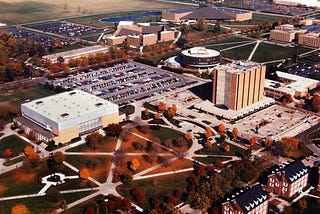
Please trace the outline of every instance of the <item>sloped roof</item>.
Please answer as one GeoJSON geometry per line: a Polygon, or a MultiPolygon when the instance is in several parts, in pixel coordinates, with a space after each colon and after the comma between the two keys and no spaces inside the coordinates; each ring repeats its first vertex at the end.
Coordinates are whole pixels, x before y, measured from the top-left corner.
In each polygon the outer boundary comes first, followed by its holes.
{"type": "Polygon", "coordinates": [[[204,18],[210,20],[220,20],[231,19],[231,16],[224,12],[223,12],[216,8],[210,7],[204,7],[197,10],[181,18],[182,19],[191,19],[204,18]]]}
{"type": "Polygon", "coordinates": [[[302,161],[299,160],[289,164],[283,168],[283,170],[285,173],[285,177],[289,183],[293,183],[294,182],[304,175],[308,173],[308,169],[307,168],[302,162],[302,161]]]}
{"type": "Polygon", "coordinates": [[[175,13],[178,14],[183,13],[192,12],[196,10],[196,8],[181,8],[183,9],[170,10],[165,12],[175,13]]]}
{"type": "Polygon", "coordinates": [[[258,206],[267,200],[268,200],[268,193],[264,190],[262,188],[260,184],[259,184],[257,185],[256,185],[241,194],[235,199],[238,204],[242,209],[245,213],[247,213],[254,209],[254,208],[258,206]]]}
{"type": "Polygon", "coordinates": [[[121,28],[117,35],[118,36],[134,35],[140,34],[140,33],[139,31],[126,28],[121,28]]]}

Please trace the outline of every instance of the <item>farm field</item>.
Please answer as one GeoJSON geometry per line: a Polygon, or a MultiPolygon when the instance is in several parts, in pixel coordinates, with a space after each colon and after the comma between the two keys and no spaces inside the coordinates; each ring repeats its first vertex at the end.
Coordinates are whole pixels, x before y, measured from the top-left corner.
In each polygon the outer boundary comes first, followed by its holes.
{"type": "Polygon", "coordinates": [[[175,4],[157,2],[152,0],[136,0],[132,1],[120,0],[97,0],[92,3],[92,1],[86,0],[71,1],[55,0],[36,0],[32,1],[10,0],[1,0],[0,5],[1,21],[10,24],[34,22],[35,21],[52,19],[57,18],[69,17],[76,16],[93,14],[106,12],[123,11],[150,10],[172,8],[178,8],[183,6],[175,4]],[[145,2],[149,2],[148,4],[145,2]]]}

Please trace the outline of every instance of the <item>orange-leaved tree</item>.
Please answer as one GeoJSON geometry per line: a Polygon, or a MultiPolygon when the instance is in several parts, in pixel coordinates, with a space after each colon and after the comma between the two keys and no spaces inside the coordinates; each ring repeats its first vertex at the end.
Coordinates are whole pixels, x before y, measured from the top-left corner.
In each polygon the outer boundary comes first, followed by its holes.
{"type": "Polygon", "coordinates": [[[210,127],[206,127],[206,133],[205,134],[208,139],[210,137],[213,136],[213,133],[210,127]]]}
{"type": "Polygon", "coordinates": [[[90,177],[90,173],[89,169],[85,168],[82,168],[79,173],[79,176],[80,178],[85,180],[89,178],[90,177]]]}
{"type": "Polygon", "coordinates": [[[250,143],[251,145],[255,145],[257,143],[257,139],[255,137],[251,137],[250,139],[250,143]]]}
{"type": "Polygon", "coordinates": [[[29,214],[30,212],[27,206],[23,204],[18,204],[14,206],[11,208],[11,214],[29,214]]]}
{"type": "Polygon", "coordinates": [[[207,140],[205,144],[207,148],[208,147],[211,147],[212,146],[212,142],[209,140],[207,140]]]}
{"type": "Polygon", "coordinates": [[[160,101],[158,105],[158,110],[161,111],[165,111],[166,109],[166,103],[165,103],[162,101],[160,101]]]}
{"type": "Polygon", "coordinates": [[[139,169],[141,165],[138,159],[134,158],[131,162],[130,167],[132,171],[137,171],[139,169]]]}
{"type": "Polygon", "coordinates": [[[237,138],[238,136],[238,130],[235,126],[232,130],[232,134],[233,138],[237,138]]]}
{"type": "Polygon", "coordinates": [[[230,152],[230,145],[228,143],[224,148],[224,149],[226,152],[230,152]]]}
{"type": "Polygon", "coordinates": [[[223,124],[219,124],[218,128],[219,132],[224,132],[225,130],[225,125],[223,124]]]}
{"type": "Polygon", "coordinates": [[[188,131],[185,135],[185,139],[189,141],[193,140],[192,139],[192,134],[189,132],[188,131]]]}

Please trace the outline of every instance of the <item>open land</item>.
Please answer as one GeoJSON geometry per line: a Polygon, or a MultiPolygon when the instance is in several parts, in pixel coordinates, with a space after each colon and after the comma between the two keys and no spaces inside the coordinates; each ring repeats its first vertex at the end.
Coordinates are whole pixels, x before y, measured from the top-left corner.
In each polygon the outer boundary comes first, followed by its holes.
{"type": "Polygon", "coordinates": [[[9,24],[24,23],[36,21],[68,17],[100,13],[107,12],[123,11],[148,10],[152,10],[170,8],[178,8],[182,6],[176,4],[164,3],[156,1],[153,1],[146,4],[147,0],[134,0],[130,1],[122,0],[96,0],[92,5],[92,1],[84,0],[75,1],[51,0],[36,0],[32,1],[10,0],[2,0],[0,3],[0,10],[2,22],[8,22],[9,24]]]}

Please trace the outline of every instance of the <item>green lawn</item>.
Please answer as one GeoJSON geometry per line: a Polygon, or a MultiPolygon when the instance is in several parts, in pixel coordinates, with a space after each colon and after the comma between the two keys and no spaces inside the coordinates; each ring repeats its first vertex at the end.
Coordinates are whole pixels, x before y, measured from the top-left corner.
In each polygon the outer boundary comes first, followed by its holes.
{"type": "MultiPolygon", "coordinates": [[[[79,214],[84,213],[85,209],[89,207],[93,207],[95,211],[96,209],[96,205],[97,201],[106,199],[105,198],[105,196],[101,195],[99,195],[95,197],[90,199],[90,200],[85,201],[85,202],[80,204],[76,206],[71,208],[64,212],[64,214],[79,214]]],[[[106,213],[106,212],[105,208],[100,208],[99,213],[106,213]]],[[[96,214],[98,214],[97,212],[96,214]]]]}
{"type": "Polygon", "coordinates": [[[216,42],[212,42],[205,45],[207,48],[212,49],[219,50],[235,46],[243,44],[249,42],[254,40],[251,40],[237,37],[233,37],[233,38],[220,41],[216,42]]]}
{"type": "MultiPolygon", "coordinates": [[[[154,178],[135,181],[129,186],[127,186],[121,185],[117,187],[117,191],[123,196],[126,197],[130,197],[132,201],[134,201],[130,194],[130,190],[133,188],[141,188],[143,192],[145,195],[146,199],[143,203],[139,204],[138,205],[142,207],[144,209],[150,209],[149,200],[149,198],[154,197],[158,199],[162,202],[164,201],[164,197],[168,196],[173,195],[173,191],[177,189],[186,189],[187,184],[186,179],[188,176],[192,174],[192,172],[187,172],[189,173],[178,173],[176,174],[159,177],[154,178]]],[[[181,200],[177,200],[177,205],[180,201],[181,200]]]]}
{"type": "MultiPolygon", "coordinates": [[[[13,170],[4,174],[1,174],[1,181],[0,186],[6,188],[1,194],[2,197],[29,194],[35,194],[39,192],[45,185],[38,182],[38,178],[48,175],[49,173],[47,166],[46,161],[42,161],[38,167],[32,169],[30,173],[25,172],[22,167],[13,170]]],[[[70,169],[61,164],[62,165],[56,165],[56,171],[65,173],[67,175],[76,175],[76,173],[70,169]]]]}
{"type": "Polygon", "coordinates": [[[294,47],[292,48],[279,46],[270,44],[260,43],[260,44],[252,58],[253,61],[262,62],[273,61],[271,60],[285,59],[290,57],[294,57],[294,55],[298,53],[301,54],[306,52],[312,50],[312,49],[301,47],[294,47]]]}
{"type": "Polygon", "coordinates": [[[222,57],[224,57],[239,60],[244,59],[248,59],[248,58],[252,51],[255,45],[256,44],[251,44],[247,45],[232,49],[224,51],[222,51],[222,57]]]}
{"type": "Polygon", "coordinates": [[[193,159],[194,159],[205,164],[214,164],[217,160],[224,161],[230,160],[233,158],[222,157],[218,157],[209,156],[205,157],[193,157],[193,159]]]}
{"type": "Polygon", "coordinates": [[[144,104],[143,102],[143,107],[144,107],[153,111],[156,111],[157,113],[157,106],[151,104],[147,102],[145,102],[144,104]]]}
{"type": "Polygon", "coordinates": [[[11,135],[6,137],[5,137],[0,140],[0,152],[3,152],[5,149],[10,148],[12,151],[14,155],[18,155],[19,153],[23,152],[24,148],[30,144],[25,141],[19,137],[15,135],[11,135]]]}
{"type": "Polygon", "coordinates": [[[69,163],[78,169],[85,168],[89,168],[91,173],[91,177],[92,177],[98,181],[103,183],[104,181],[105,183],[108,176],[108,173],[111,166],[112,157],[110,156],[91,156],[87,155],[87,156],[84,155],[80,156],[66,155],[66,157],[65,161],[69,163]],[[91,167],[91,166],[95,166],[96,167],[91,167]]]}
{"type": "MultiPolygon", "coordinates": [[[[42,196],[40,197],[36,197],[20,199],[4,201],[0,201],[0,213],[11,213],[11,207],[15,206],[17,204],[24,204],[28,207],[31,212],[31,213],[35,213],[48,214],[52,212],[56,209],[60,208],[60,204],[59,203],[55,203],[49,202],[46,198],[46,196],[42,196]]],[[[82,198],[92,193],[93,192],[81,192],[77,193],[70,193],[64,194],[62,195],[64,200],[68,203],[70,203],[82,198]]]]}
{"type": "Polygon", "coordinates": [[[245,150],[239,147],[232,144],[228,144],[230,145],[230,152],[228,152],[224,151],[224,147],[226,146],[226,143],[220,143],[219,147],[216,142],[210,147],[201,149],[195,152],[198,154],[216,155],[225,155],[230,156],[239,155],[239,153],[244,154],[245,150]]]}
{"type": "Polygon", "coordinates": [[[67,152],[114,152],[115,145],[117,141],[117,138],[115,137],[106,136],[103,138],[103,142],[99,145],[95,151],[88,147],[86,143],[84,143],[80,145],[73,148],[67,150],[67,152]]]}
{"type": "Polygon", "coordinates": [[[161,126],[159,130],[150,130],[150,134],[157,138],[162,142],[164,142],[169,139],[174,140],[178,140],[179,138],[184,136],[184,134],[182,133],[169,128],[162,127],[161,126]]]}
{"type": "Polygon", "coordinates": [[[33,100],[45,97],[51,95],[55,94],[54,93],[53,91],[46,89],[45,90],[42,86],[36,85],[33,86],[27,89],[18,89],[15,91],[10,92],[6,93],[1,93],[0,96],[0,102],[4,101],[8,101],[12,103],[18,107],[20,110],[20,104],[21,104],[29,100],[33,100]]]}

